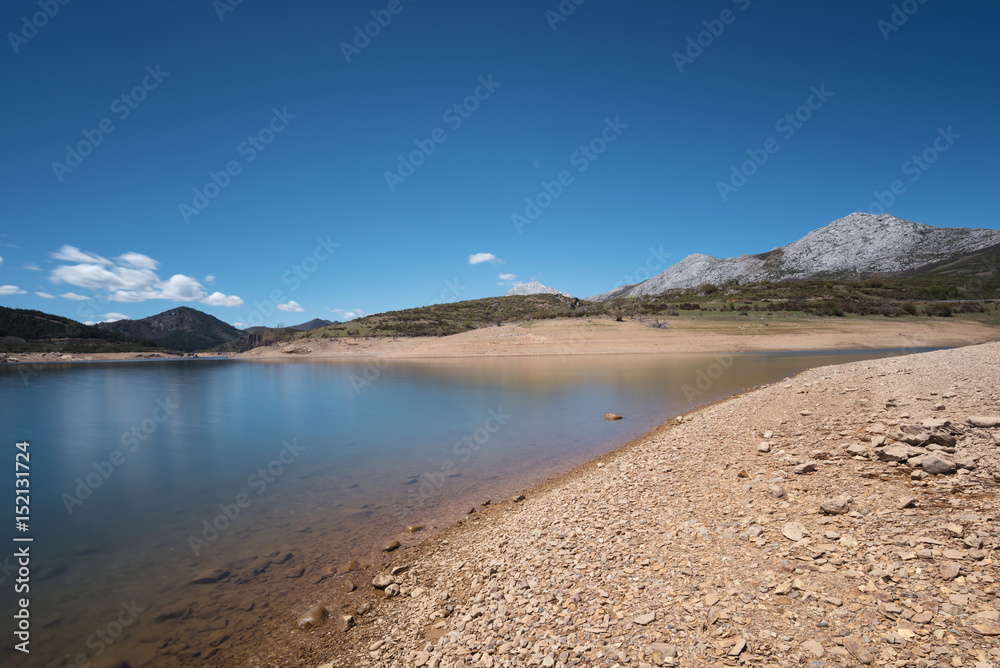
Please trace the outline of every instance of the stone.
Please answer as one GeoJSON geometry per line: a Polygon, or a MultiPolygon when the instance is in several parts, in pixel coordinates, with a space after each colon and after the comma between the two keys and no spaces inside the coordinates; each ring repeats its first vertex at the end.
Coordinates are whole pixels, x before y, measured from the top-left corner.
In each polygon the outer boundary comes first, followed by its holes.
{"type": "Polygon", "coordinates": [[[901,510],[903,509],[915,507],[917,504],[917,498],[912,496],[906,496],[901,498],[897,504],[897,509],[901,510]]]}
{"type": "Polygon", "coordinates": [[[786,491],[784,487],[779,484],[775,483],[770,485],[767,490],[767,494],[772,497],[777,499],[781,499],[786,497],[786,491]]]}
{"type": "Polygon", "coordinates": [[[398,584],[392,584],[387,586],[384,591],[386,598],[389,598],[400,595],[400,588],[398,584]]]}
{"type": "Polygon", "coordinates": [[[225,578],[229,575],[229,570],[225,568],[216,568],[214,569],[208,569],[200,572],[195,578],[190,581],[191,584],[214,584],[225,578]]]}
{"type": "Polygon", "coordinates": [[[785,523],[782,529],[782,535],[793,542],[799,542],[807,533],[805,527],[799,522],[790,521],[785,523]]]}
{"type": "Polygon", "coordinates": [[[923,451],[908,445],[896,444],[884,448],[875,450],[876,457],[881,461],[888,462],[905,462],[911,457],[918,455],[923,454],[923,451]]]}
{"type": "Polygon", "coordinates": [[[658,654],[664,658],[675,658],[679,655],[675,645],[658,642],[652,642],[646,648],[646,653],[650,655],[654,655],[658,654]]]}
{"type": "Polygon", "coordinates": [[[825,653],[823,646],[818,642],[814,640],[809,640],[802,643],[802,649],[815,658],[821,658],[825,653]]]}
{"type": "Polygon", "coordinates": [[[851,444],[846,450],[847,454],[851,456],[858,457],[867,457],[868,453],[868,448],[861,444],[851,444]]]}
{"type": "Polygon", "coordinates": [[[761,453],[769,453],[771,450],[771,444],[767,442],[762,442],[757,446],[757,451],[761,453]]]}
{"type": "Polygon", "coordinates": [[[741,637],[737,639],[736,643],[732,647],[729,652],[729,656],[734,657],[738,656],[747,648],[747,643],[745,639],[741,637]]]}
{"type": "Polygon", "coordinates": [[[355,625],[355,619],[353,615],[341,615],[337,621],[337,626],[339,631],[345,632],[351,628],[355,625]]]}
{"type": "Polygon", "coordinates": [[[844,648],[861,663],[866,665],[871,664],[874,660],[872,653],[865,648],[861,641],[853,637],[848,637],[844,639],[844,648]]]}
{"type": "Polygon", "coordinates": [[[926,455],[921,462],[921,468],[926,472],[933,475],[938,475],[952,472],[956,470],[956,466],[954,462],[932,455],[926,455]]]}
{"type": "Polygon", "coordinates": [[[944,526],[944,531],[948,534],[953,537],[958,537],[960,538],[964,536],[965,530],[964,526],[959,524],[952,523],[944,526]]]}
{"type": "Polygon", "coordinates": [[[525,500],[525,496],[522,494],[518,494],[511,498],[514,503],[518,503],[521,502],[525,500]]]}
{"type": "Polygon", "coordinates": [[[614,413],[608,413],[604,415],[604,419],[611,421],[614,421],[623,419],[621,415],[614,413]]]}
{"type": "Polygon", "coordinates": [[[829,515],[837,515],[846,514],[850,509],[851,497],[846,494],[841,494],[841,495],[831,500],[824,502],[820,507],[823,512],[829,515]]]}
{"type": "Polygon", "coordinates": [[[305,630],[318,627],[324,624],[328,616],[328,610],[322,606],[315,606],[299,619],[297,623],[298,628],[305,630]]]}
{"type": "Polygon", "coordinates": [[[421,525],[408,525],[405,530],[409,533],[415,533],[421,531],[424,527],[421,525]]]}
{"type": "Polygon", "coordinates": [[[972,426],[982,428],[995,428],[1000,427],[1000,416],[969,416],[966,421],[972,426]]]}
{"type": "Polygon", "coordinates": [[[397,550],[401,545],[398,540],[394,540],[382,547],[382,552],[391,552],[397,550]]]}
{"type": "Polygon", "coordinates": [[[815,472],[817,467],[816,462],[805,462],[794,467],[793,470],[794,473],[799,475],[807,473],[815,472]]]}
{"type": "Polygon", "coordinates": [[[656,620],[656,612],[651,612],[646,614],[636,616],[633,621],[637,624],[644,626],[649,624],[656,620]]]}

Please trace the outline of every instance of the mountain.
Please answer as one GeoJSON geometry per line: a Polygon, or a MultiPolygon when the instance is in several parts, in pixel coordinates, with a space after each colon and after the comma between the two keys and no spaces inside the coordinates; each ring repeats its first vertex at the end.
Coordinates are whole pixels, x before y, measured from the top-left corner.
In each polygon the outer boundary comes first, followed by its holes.
{"type": "Polygon", "coordinates": [[[69,346],[75,349],[92,347],[94,352],[109,352],[113,349],[129,350],[155,348],[156,344],[150,341],[83,324],[71,319],[38,311],[0,307],[0,341],[15,346],[28,342],[59,342],[61,347],[69,346]]]}
{"type": "Polygon", "coordinates": [[[518,283],[508,290],[503,296],[507,297],[512,296],[522,296],[538,294],[553,294],[562,295],[566,297],[573,297],[567,293],[562,292],[550,287],[544,285],[537,281],[532,281],[527,283],[518,283]]]}
{"type": "Polygon", "coordinates": [[[340,324],[340,321],[331,321],[317,318],[301,324],[290,326],[289,329],[293,329],[301,331],[307,331],[333,325],[340,324]]]}
{"type": "Polygon", "coordinates": [[[844,276],[849,274],[866,273],[887,274],[904,272],[928,265],[946,262],[1000,243],[1000,230],[934,227],[885,215],[854,213],[820,228],[792,243],[761,254],[721,259],[701,254],[689,255],[659,274],[641,283],[621,287],[587,299],[595,301],[649,294],[659,294],[672,289],[694,288],[709,283],[772,281],[844,276]]]}
{"type": "MultiPolygon", "coordinates": [[[[286,329],[291,329],[301,331],[309,331],[323,327],[331,326],[341,324],[340,321],[331,321],[317,318],[301,324],[283,327],[286,329]]],[[[246,327],[242,331],[246,333],[256,334],[268,329],[276,329],[263,326],[246,327]]]]}
{"type": "Polygon", "coordinates": [[[246,336],[243,332],[210,315],[188,307],[180,307],[138,320],[125,320],[97,324],[99,328],[153,341],[168,349],[190,352],[211,348],[224,343],[237,340],[246,336]]]}

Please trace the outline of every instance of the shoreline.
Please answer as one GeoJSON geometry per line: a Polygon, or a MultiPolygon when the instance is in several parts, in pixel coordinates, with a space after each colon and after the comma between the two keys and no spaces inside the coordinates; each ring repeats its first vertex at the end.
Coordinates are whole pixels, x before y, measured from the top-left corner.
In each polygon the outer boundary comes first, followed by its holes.
{"type": "MultiPolygon", "coordinates": [[[[899,564],[883,564],[891,575],[900,567],[906,569],[908,562],[920,558],[931,562],[925,569],[927,575],[914,575],[911,567],[906,574],[927,589],[930,575],[950,575],[952,558],[961,562],[960,574],[947,581],[953,586],[978,584],[986,588],[987,595],[972,596],[980,601],[975,606],[953,604],[950,594],[943,593],[944,600],[927,600],[927,609],[916,612],[901,606],[899,613],[894,612],[899,605],[886,607],[886,602],[920,600],[927,597],[919,594],[915,600],[892,591],[892,596],[880,596],[888,589],[904,587],[887,587],[885,583],[908,583],[906,578],[881,579],[880,570],[871,567],[871,562],[858,564],[856,570],[848,567],[847,552],[857,551],[857,546],[865,543],[854,535],[864,532],[861,526],[870,515],[877,518],[894,511],[867,509],[860,515],[855,508],[863,497],[855,488],[851,514],[827,514],[818,509],[821,504],[835,496],[836,485],[820,484],[821,491],[811,491],[802,484],[818,475],[823,476],[826,468],[832,469],[827,477],[832,476],[843,486],[861,487],[866,492],[875,492],[884,503],[886,494],[898,496],[902,491],[917,494],[953,488],[960,494],[970,480],[995,486],[994,480],[1000,481],[1000,462],[990,449],[1000,444],[998,439],[995,443],[969,443],[963,448],[975,453],[980,466],[964,474],[947,476],[927,476],[923,480],[910,480],[908,476],[900,476],[895,472],[912,470],[904,464],[891,464],[879,460],[872,445],[879,435],[888,435],[893,428],[866,420],[863,426],[856,424],[851,437],[839,437],[835,440],[854,441],[851,445],[865,446],[864,456],[845,457],[846,444],[827,453],[831,457],[810,460],[820,471],[800,474],[786,470],[779,477],[783,479],[781,483],[768,482],[766,474],[750,473],[752,466],[768,464],[779,472],[793,467],[785,462],[772,461],[783,453],[787,458],[801,454],[792,442],[784,443],[780,453],[744,452],[748,444],[743,444],[740,454],[753,463],[744,469],[726,463],[724,470],[734,469],[726,477],[726,484],[721,487],[733,488],[732,480],[754,487],[753,494],[747,493],[749,503],[732,506],[730,515],[714,518],[723,523],[727,516],[731,521],[745,515],[744,509],[757,504],[773,516],[755,518],[742,524],[753,524],[750,528],[735,522],[733,527],[723,530],[721,539],[714,537],[712,542],[741,543],[736,556],[747,559],[746,552],[756,552],[756,561],[752,562],[759,573],[764,565],[759,563],[759,557],[767,555],[773,563],[756,591],[735,596],[735,603],[730,603],[726,610],[727,593],[722,593],[722,581],[739,582],[741,576],[754,571],[735,570],[723,562],[717,570],[709,568],[705,578],[719,580],[718,592],[703,597],[695,596],[690,592],[681,596],[676,590],[671,593],[679,598],[668,605],[652,605],[640,610],[634,602],[643,590],[634,590],[632,596],[619,600],[619,604],[630,602],[631,610],[613,622],[607,618],[603,633],[591,626],[575,625],[576,634],[586,636],[587,641],[598,639],[617,623],[623,632],[619,639],[637,641],[638,644],[620,657],[626,659],[620,665],[697,665],[701,661],[731,659],[732,656],[746,658],[752,655],[753,660],[764,661],[765,665],[792,665],[795,661],[779,657],[790,652],[810,660],[822,656],[835,661],[841,659],[850,662],[858,658],[873,660],[877,656],[887,662],[898,649],[912,639],[929,640],[933,644],[940,640],[933,632],[924,632],[937,626],[945,626],[945,634],[953,633],[951,619],[992,619],[990,610],[1000,609],[1000,589],[994,583],[1000,578],[1000,571],[991,557],[992,549],[1000,547],[1000,536],[993,526],[982,527],[983,519],[968,520],[963,524],[975,524],[978,533],[971,542],[975,544],[977,539],[985,546],[985,555],[967,547],[961,556],[954,547],[946,554],[934,545],[943,546],[948,538],[962,548],[962,539],[949,535],[942,539],[939,526],[946,518],[924,517],[929,510],[914,511],[900,508],[894,512],[906,513],[911,523],[915,518],[922,521],[923,533],[928,534],[930,543],[923,543],[932,549],[894,558],[899,564]],[[798,629],[787,629],[787,633],[796,632],[795,644],[756,637],[744,627],[752,621],[738,613],[754,604],[745,601],[760,601],[763,608],[804,602],[826,609],[824,614],[841,626],[851,626],[851,619],[858,615],[869,623],[875,618],[891,622],[888,627],[885,624],[869,624],[872,629],[849,628],[850,635],[836,636],[817,626],[810,629],[809,637],[802,636],[798,629]],[[732,623],[727,626],[729,630],[715,636],[697,631],[697,624],[686,623],[684,617],[714,616],[720,621],[728,614],[732,623]],[[846,576],[847,587],[841,586],[834,593],[822,592],[813,582],[802,582],[816,576],[836,580],[837,576],[846,576]],[[656,619],[657,615],[666,615],[679,604],[681,612],[699,612],[698,615],[680,614],[675,623],[666,628],[654,621],[644,621],[650,611],[656,619]],[[795,536],[799,540],[791,542],[785,537],[783,528],[796,523],[816,524],[820,529],[805,528],[806,536],[795,536]],[[786,500],[774,499],[765,494],[769,485],[779,484],[785,488],[786,500]],[[847,606],[845,590],[857,589],[860,583],[860,598],[869,600],[847,606]],[[836,469],[856,467],[866,469],[865,476],[845,475],[836,469]],[[685,639],[704,635],[703,640],[692,647],[685,644],[685,639]],[[868,426],[882,426],[881,434],[868,430],[868,426]],[[911,619],[924,620],[930,610],[931,619],[916,624],[911,619]],[[734,656],[729,654],[742,643],[744,646],[734,656]],[[687,658],[697,656],[699,661],[690,663],[687,658]],[[847,529],[822,532],[824,528],[847,529]],[[789,563],[792,567],[785,571],[782,564],[789,563]],[[808,498],[808,507],[799,507],[808,498]],[[795,500],[796,507],[792,507],[788,500],[795,500]],[[824,540],[832,544],[816,545],[824,540]],[[877,485],[875,490],[863,488],[877,485]],[[763,600],[768,599],[768,606],[763,605],[763,600]],[[679,657],[671,657],[670,653],[677,653],[679,657]],[[872,635],[877,629],[879,638],[872,635]],[[744,625],[738,623],[738,619],[743,619],[744,625]],[[825,550],[816,552],[821,545],[825,550]],[[836,532],[837,538],[830,538],[836,532]],[[805,569],[796,566],[810,566],[805,569]]],[[[481,513],[428,536],[415,546],[407,547],[391,561],[383,562],[381,572],[394,565],[408,568],[397,578],[404,597],[378,600],[381,595],[371,589],[368,581],[363,588],[379,606],[368,617],[357,617],[358,625],[346,634],[337,633],[335,645],[327,650],[326,659],[315,661],[325,666],[379,665],[380,666],[430,665],[432,655],[441,661],[433,665],[471,665],[446,661],[459,659],[453,650],[462,644],[449,639],[454,627],[460,627],[459,638],[468,637],[468,629],[473,626],[485,633],[474,620],[495,614],[493,606],[484,604],[482,594],[496,600],[489,589],[504,592],[501,601],[506,601],[509,608],[520,602],[523,597],[520,585],[511,585],[511,571],[524,572],[527,565],[533,565],[527,541],[522,551],[509,549],[505,552],[506,563],[503,568],[482,567],[490,562],[489,557],[476,566],[474,554],[494,556],[512,541],[524,542],[511,527],[525,524],[520,517],[525,515],[539,525],[579,524],[579,519],[544,511],[565,503],[567,497],[580,498],[589,494],[592,496],[600,494],[593,491],[595,480],[614,473],[614,467],[622,468],[636,459],[664,459],[663,445],[683,441],[688,443],[686,431],[697,425],[700,428],[726,431],[724,426],[719,426],[719,414],[732,412],[743,404],[758,403],[761,396],[773,394],[788,400],[789,390],[798,389],[800,393],[805,385],[805,393],[816,386],[815,376],[832,377],[861,367],[898,369],[896,372],[906,376],[914,375],[913,367],[907,365],[916,360],[916,366],[927,366],[927,356],[958,354],[959,358],[979,355],[987,351],[991,357],[993,375],[999,370],[1000,344],[979,346],[979,350],[970,347],[867,362],[858,362],[803,371],[766,386],[740,393],[685,413],[656,427],[616,449],[552,477],[522,493],[528,499],[519,503],[508,500],[478,509],[481,513]],[[433,625],[413,624],[414,619],[437,614],[433,625]],[[450,604],[441,599],[441,593],[448,590],[450,604]],[[383,639],[384,643],[374,650],[368,649],[383,639]],[[455,608],[444,614],[449,604],[455,608]],[[442,630],[433,627],[443,623],[442,630]],[[442,567],[442,561],[452,567],[442,567]],[[513,597],[513,601],[507,601],[507,597],[513,597]]],[[[528,665],[520,662],[532,656],[522,650],[532,644],[518,647],[525,635],[510,633],[507,642],[500,639],[488,651],[478,652],[479,662],[490,656],[489,665],[506,665],[496,662],[505,657],[516,661],[510,665],[528,665]]],[[[705,503],[705,498],[691,498],[712,493],[713,488],[699,481],[687,481],[687,503],[678,504],[677,512],[689,506],[709,515],[717,515],[726,500],[705,503]]],[[[575,594],[567,594],[570,589],[554,590],[555,599],[548,602],[566,610],[581,607],[587,598],[580,598],[586,590],[593,594],[592,588],[584,587],[575,594]]],[[[587,644],[563,643],[562,651],[551,654],[553,665],[571,665],[561,660],[562,652],[576,653],[581,662],[579,665],[605,665],[604,663],[586,661],[587,651],[576,651],[587,644]]],[[[636,579],[636,573],[642,573],[650,564],[633,563],[631,572],[620,569],[610,580],[618,583],[636,579]]],[[[689,579],[684,570],[673,569],[667,578],[649,577],[650,585],[689,579]]],[[[793,416],[781,421],[781,434],[770,434],[772,441],[787,441],[793,431],[784,426],[795,420],[793,416]]],[[[963,371],[955,371],[955,365],[935,364],[935,373],[944,373],[948,380],[955,380],[963,371]]],[[[871,392],[879,388],[839,388],[839,397],[857,392],[871,392]]],[[[992,517],[996,515],[997,499],[977,499],[976,502],[987,505],[992,517]]],[[[995,395],[990,395],[986,407],[1000,414],[1000,403],[995,395]]],[[[586,532],[574,534],[575,528],[568,527],[569,539],[586,540],[586,532]]],[[[856,417],[868,412],[864,406],[872,405],[871,411],[877,410],[876,402],[867,399],[856,417]]],[[[643,480],[622,476],[624,481],[643,487],[643,480]]],[[[755,451],[756,441],[763,438],[764,432],[749,437],[755,451]]],[[[913,415],[901,420],[919,423],[923,415],[913,415]]],[[[535,633],[536,642],[544,643],[551,636],[535,633]]],[[[987,641],[991,639],[974,631],[965,634],[987,641]]],[[[544,619],[528,619],[540,628],[545,628],[544,619]]],[[[811,414],[798,416],[798,420],[815,421],[811,414]]],[[[564,528],[562,538],[549,531],[556,541],[568,539],[564,528]]],[[[927,420],[942,412],[933,412],[926,406],[927,420]]],[[[896,410],[899,406],[883,408],[881,413],[896,410]]],[[[679,552],[668,545],[663,545],[667,552],[679,552]]],[[[527,592],[545,586],[540,583],[534,587],[528,587],[527,592]]],[[[672,467],[664,467],[663,472],[669,477],[672,467]]],[[[943,389],[936,390],[929,397],[945,393],[943,389]]],[[[588,575],[593,575],[586,565],[581,570],[588,575]]],[[[677,488],[671,485],[669,493],[672,498],[677,488]]],[[[918,656],[924,656],[923,649],[916,647],[918,656]]],[[[966,418],[956,419],[954,424],[960,425],[966,418]]],[[[992,430],[993,438],[1000,438],[996,429],[992,430]]],[[[676,524],[666,524],[668,533],[676,524]]],[[[628,560],[630,553],[618,552],[628,560]]],[[[824,394],[831,388],[815,390],[824,394]]],[[[536,661],[540,663],[550,657],[544,656],[536,661]]],[[[774,628],[783,628],[779,619],[774,628]]],[[[703,461],[710,453],[700,453],[703,461]]],[[[711,549],[710,545],[700,546],[702,550],[711,549]]],[[[610,598],[617,600],[613,592],[608,592],[610,598]]],[[[694,594],[705,587],[694,587],[694,594]]],[[[996,662],[1000,655],[988,657],[996,662]]],[[[697,459],[699,453],[696,451],[690,455],[697,459]]],[[[607,528],[607,516],[601,528],[607,528]]],[[[531,605],[525,609],[531,617],[531,605]]],[[[607,511],[606,515],[615,516],[613,511],[607,511]]],[[[916,501],[916,509],[924,505],[916,501]]],[[[587,553],[577,547],[577,553],[587,553]]],[[[894,509],[898,498],[890,506],[894,509]]],[[[680,534],[673,537],[676,540],[681,538],[680,534]]],[[[682,446],[673,449],[684,451],[682,446]]],[[[835,412],[830,418],[836,420],[835,412]]]]}
{"type": "Polygon", "coordinates": [[[766,320],[702,317],[671,319],[667,328],[656,328],[634,321],[591,320],[568,318],[512,323],[443,337],[389,338],[304,338],[272,346],[260,347],[241,353],[95,353],[90,355],[57,353],[8,353],[0,356],[0,361],[44,365],[79,362],[211,359],[437,359],[479,357],[519,357],[674,353],[678,354],[886,349],[948,348],[1000,341],[1000,328],[965,319],[927,319],[821,318],[817,316],[766,320]]]}

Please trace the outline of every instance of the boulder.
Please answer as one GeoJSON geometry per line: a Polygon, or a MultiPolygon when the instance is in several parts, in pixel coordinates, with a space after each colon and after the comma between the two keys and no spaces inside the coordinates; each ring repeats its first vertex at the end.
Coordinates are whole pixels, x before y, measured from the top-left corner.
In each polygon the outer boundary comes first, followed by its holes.
{"type": "Polygon", "coordinates": [[[316,606],[310,610],[298,620],[297,627],[304,630],[318,627],[324,624],[328,616],[328,612],[326,608],[322,606],[316,606]]]}
{"type": "Polygon", "coordinates": [[[983,428],[995,428],[1000,427],[1000,416],[968,416],[967,421],[971,426],[983,428]]]}
{"type": "Polygon", "coordinates": [[[604,419],[611,421],[619,420],[623,419],[622,416],[614,413],[609,413],[605,414],[604,419]]]}
{"type": "Polygon", "coordinates": [[[955,462],[940,458],[934,455],[928,455],[923,458],[921,465],[922,469],[929,474],[936,475],[944,474],[954,472],[957,468],[955,462]]]}
{"type": "Polygon", "coordinates": [[[829,500],[821,504],[821,510],[828,515],[837,515],[846,514],[850,508],[851,497],[846,494],[842,494],[833,500],[829,500]]]}

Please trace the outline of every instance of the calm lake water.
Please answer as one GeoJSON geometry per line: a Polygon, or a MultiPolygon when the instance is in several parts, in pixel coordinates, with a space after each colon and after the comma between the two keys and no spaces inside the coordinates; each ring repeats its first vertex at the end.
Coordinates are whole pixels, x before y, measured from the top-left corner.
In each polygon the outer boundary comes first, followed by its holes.
{"type": "MultiPolygon", "coordinates": [[[[621,445],[672,416],[755,385],[776,380],[808,367],[893,355],[903,351],[867,350],[812,353],[753,353],[728,356],[694,355],[498,358],[392,362],[196,360],[132,363],[53,364],[36,371],[25,365],[0,366],[5,496],[13,507],[14,443],[30,441],[32,655],[22,665],[54,665],[81,654],[93,658],[109,646],[92,634],[117,618],[123,599],[144,602],[150,618],[201,570],[263,554],[284,551],[315,556],[305,562],[307,574],[325,561],[336,564],[350,558],[369,559],[381,541],[404,537],[408,524],[439,526],[460,519],[472,504],[502,498],[621,445]],[[626,416],[619,422],[604,421],[607,411],[626,416]]],[[[116,652],[140,666],[157,645],[135,641],[136,624],[114,639],[116,652]]],[[[13,602],[13,549],[3,549],[0,560],[5,620],[13,602]]],[[[156,665],[182,665],[185,660],[172,657],[156,665]]],[[[7,534],[16,534],[12,511],[7,534]]],[[[5,647],[14,645],[5,629],[5,647]]]]}

